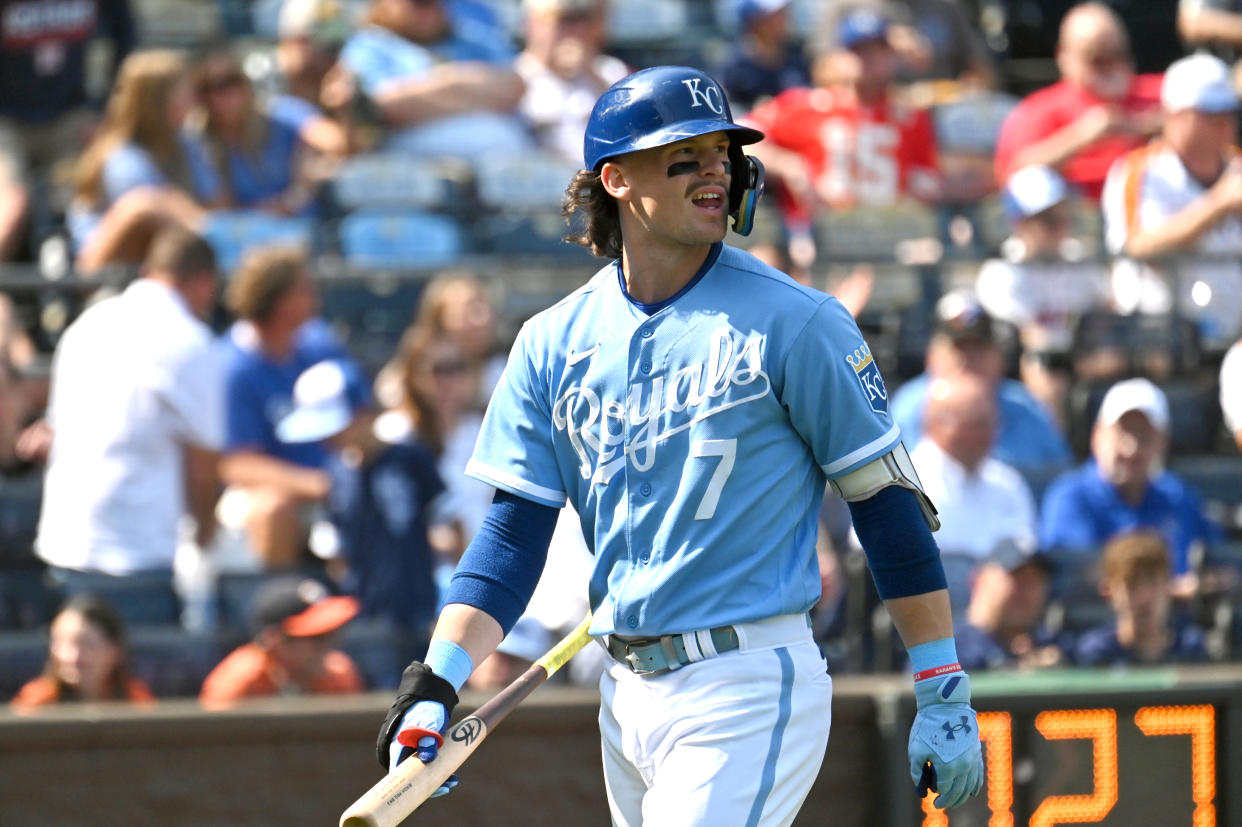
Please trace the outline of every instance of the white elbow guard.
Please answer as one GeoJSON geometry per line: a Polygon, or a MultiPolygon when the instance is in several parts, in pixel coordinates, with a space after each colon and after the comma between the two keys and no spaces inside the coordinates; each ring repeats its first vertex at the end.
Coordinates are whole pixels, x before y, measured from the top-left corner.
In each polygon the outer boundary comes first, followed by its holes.
{"type": "Polygon", "coordinates": [[[935,506],[923,490],[912,461],[903,443],[899,443],[892,451],[853,471],[838,478],[830,480],[833,489],[847,502],[866,500],[887,486],[895,485],[911,490],[915,495],[925,520],[930,530],[935,531],[941,526],[935,506]]]}

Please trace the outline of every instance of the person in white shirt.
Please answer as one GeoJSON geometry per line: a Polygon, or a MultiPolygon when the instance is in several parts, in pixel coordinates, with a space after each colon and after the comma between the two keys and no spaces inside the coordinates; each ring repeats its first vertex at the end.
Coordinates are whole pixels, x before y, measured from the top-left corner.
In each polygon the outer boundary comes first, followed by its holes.
{"type": "Polygon", "coordinates": [[[1198,54],[1173,62],[1164,76],[1161,93],[1165,119],[1161,135],[1153,142],[1118,159],[1109,170],[1102,199],[1107,247],[1120,258],[1113,269],[1114,301],[1123,312],[1164,313],[1173,308],[1196,321],[1206,347],[1223,351],[1242,331],[1242,262],[1242,159],[1232,145],[1236,139],[1239,102],[1228,65],[1211,55],[1198,54]]]}
{"type": "Polygon", "coordinates": [[[924,415],[923,437],[910,453],[925,490],[936,505],[942,528],[936,533],[952,599],[955,607],[967,606],[971,576],[976,565],[988,557],[1001,544],[1010,543],[1028,551],[1036,546],[1036,506],[1029,488],[1017,470],[989,456],[997,427],[997,410],[994,393],[983,379],[968,373],[957,373],[935,379],[930,388],[924,415]]]}
{"type": "Polygon", "coordinates": [[[527,86],[519,108],[542,147],[575,164],[582,163],[582,137],[596,99],[615,82],[631,72],[621,60],[601,53],[605,38],[606,0],[524,0],[526,48],[516,57],[514,67],[527,86]]]}
{"type": "MultiPolygon", "coordinates": [[[[195,518],[197,542],[207,543],[214,529],[213,510],[217,490],[215,463],[224,435],[223,383],[218,370],[211,331],[202,320],[216,299],[216,264],[213,250],[202,238],[182,229],[167,229],[154,239],[140,276],[122,293],[87,308],[67,329],[54,356],[48,418],[53,436],[35,550],[67,593],[108,589],[116,579],[144,577],[170,588],[180,520],[187,512],[195,518]]],[[[134,617],[143,607],[131,604],[130,622],[177,621],[174,599],[143,604],[156,616],[134,617]]]]}
{"type": "Polygon", "coordinates": [[[1001,257],[986,261],[979,273],[975,290],[981,305],[992,316],[1017,327],[1022,345],[1021,378],[1034,395],[1051,412],[1061,412],[1070,376],[1070,354],[1075,325],[1083,313],[1109,305],[1108,272],[1101,263],[1082,260],[1083,243],[1072,235],[1070,191],[1065,179],[1050,167],[1036,165],[1017,170],[1005,183],[1001,195],[1012,233],[1000,246],[1001,257]]]}

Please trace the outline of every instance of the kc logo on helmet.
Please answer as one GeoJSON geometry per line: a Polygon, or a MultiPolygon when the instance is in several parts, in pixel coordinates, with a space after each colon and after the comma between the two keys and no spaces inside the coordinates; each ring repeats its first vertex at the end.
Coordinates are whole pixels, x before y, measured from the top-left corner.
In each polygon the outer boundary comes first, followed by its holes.
{"type": "Polygon", "coordinates": [[[706,87],[702,87],[702,78],[697,77],[681,80],[690,93],[692,103],[691,107],[696,108],[703,104],[717,115],[724,115],[724,98],[719,88],[715,85],[709,83],[706,87]]]}

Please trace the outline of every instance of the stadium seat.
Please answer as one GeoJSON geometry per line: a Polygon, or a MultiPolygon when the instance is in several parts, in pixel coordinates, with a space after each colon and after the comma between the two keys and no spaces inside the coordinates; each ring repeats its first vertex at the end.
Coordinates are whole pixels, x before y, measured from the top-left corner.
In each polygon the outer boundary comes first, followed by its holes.
{"type": "Polygon", "coordinates": [[[134,673],[146,683],[158,698],[197,696],[206,676],[226,653],[219,639],[214,635],[188,633],[178,625],[135,625],[129,629],[129,647],[134,673]]]}
{"type": "Polygon", "coordinates": [[[345,264],[351,268],[413,270],[438,268],[451,265],[465,253],[467,245],[461,229],[452,218],[428,213],[374,210],[367,208],[350,213],[340,220],[338,230],[340,248],[345,264]]]}
{"type": "Polygon", "coordinates": [[[406,154],[372,153],[344,160],[334,177],[331,190],[336,206],[345,211],[363,208],[407,209],[452,212],[461,211],[465,200],[466,184],[470,176],[469,165],[449,160],[431,160],[412,157],[406,154]]]}
{"type": "Polygon", "coordinates": [[[341,629],[336,645],[351,658],[363,676],[366,687],[371,690],[396,688],[400,680],[401,673],[409,659],[401,656],[401,638],[388,622],[366,618],[356,618],[341,629]]]}
{"type": "Polygon", "coordinates": [[[251,614],[254,597],[261,587],[274,576],[266,572],[221,572],[217,577],[215,590],[216,600],[216,609],[215,613],[217,627],[227,642],[236,643],[249,637],[253,631],[251,627],[251,614]]]}
{"type": "Polygon", "coordinates": [[[580,261],[588,268],[581,274],[585,277],[590,271],[592,260],[586,248],[562,240],[569,230],[559,214],[546,212],[526,215],[502,213],[483,217],[477,221],[474,229],[478,239],[478,244],[483,252],[501,256],[552,256],[576,262],[580,261]]]}
{"type": "Polygon", "coordinates": [[[550,155],[525,153],[487,156],[476,161],[476,184],[480,203],[485,209],[510,212],[550,212],[558,215],[567,186],[578,170],[578,165],[550,155]]]}
{"type": "Polygon", "coordinates": [[[46,662],[48,653],[48,635],[46,630],[31,631],[7,632],[0,634],[0,664],[4,664],[0,671],[0,699],[6,701],[12,698],[23,685],[40,674],[46,662]]]}
{"type": "Polygon", "coordinates": [[[48,586],[43,565],[29,565],[25,567],[0,569],[0,630],[39,628],[51,621],[59,596],[48,586]]]}
{"type": "Polygon", "coordinates": [[[227,271],[235,270],[247,251],[255,247],[269,245],[285,245],[309,248],[312,244],[316,223],[312,218],[278,216],[258,211],[222,211],[212,213],[202,233],[214,249],[221,269],[227,271]]]}
{"type": "Polygon", "coordinates": [[[1223,526],[1229,535],[1242,539],[1242,457],[1235,452],[1217,454],[1211,453],[1192,456],[1175,456],[1170,459],[1169,468],[1182,477],[1202,495],[1208,516],[1223,526]]]}
{"type": "Polygon", "coordinates": [[[677,38],[685,33],[690,15],[685,0],[626,0],[626,2],[610,4],[607,27],[611,41],[618,43],[636,43],[677,38]]]}
{"type": "Polygon", "coordinates": [[[34,561],[33,546],[37,531],[41,502],[43,482],[43,473],[36,472],[17,477],[0,477],[0,567],[29,564],[34,561]]]}
{"type": "Polygon", "coordinates": [[[351,354],[371,376],[393,355],[405,327],[411,322],[426,281],[421,279],[399,277],[392,274],[376,273],[342,279],[323,280],[320,284],[323,313],[351,354]]]}

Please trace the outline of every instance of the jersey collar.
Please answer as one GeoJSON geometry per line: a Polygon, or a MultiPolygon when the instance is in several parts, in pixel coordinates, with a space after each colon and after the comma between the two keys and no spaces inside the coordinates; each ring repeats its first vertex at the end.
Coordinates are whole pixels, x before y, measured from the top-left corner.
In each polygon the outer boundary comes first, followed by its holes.
{"type": "Polygon", "coordinates": [[[645,315],[653,315],[679,299],[699,283],[706,274],[715,264],[720,255],[723,248],[723,242],[713,243],[705,260],[699,269],[686,285],[672,296],[659,302],[651,303],[640,302],[631,296],[627,291],[620,258],[614,264],[616,275],[621,292],[630,303],[645,315]]]}

